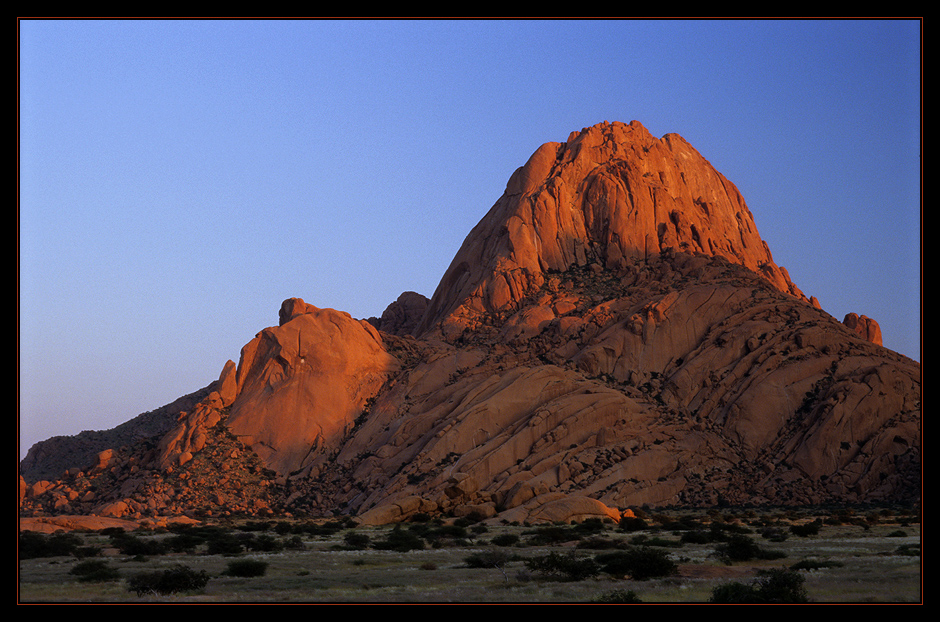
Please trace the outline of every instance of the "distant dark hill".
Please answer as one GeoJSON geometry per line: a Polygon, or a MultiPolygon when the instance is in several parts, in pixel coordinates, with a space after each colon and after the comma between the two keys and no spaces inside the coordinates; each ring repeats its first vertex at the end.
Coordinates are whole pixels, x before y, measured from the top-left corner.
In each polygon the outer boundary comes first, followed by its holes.
{"type": "Polygon", "coordinates": [[[44,480],[59,479],[69,468],[82,467],[94,463],[97,454],[107,449],[133,446],[143,440],[157,439],[171,430],[176,423],[180,412],[188,410],[208,396],[215,386],[214,381],[209,386],[179,398],[160,408],[142,414],[110,430],[85,431],[73,436],[56,436],[34,444],[20,463],[20,475],[29,483],[44,480]]]}

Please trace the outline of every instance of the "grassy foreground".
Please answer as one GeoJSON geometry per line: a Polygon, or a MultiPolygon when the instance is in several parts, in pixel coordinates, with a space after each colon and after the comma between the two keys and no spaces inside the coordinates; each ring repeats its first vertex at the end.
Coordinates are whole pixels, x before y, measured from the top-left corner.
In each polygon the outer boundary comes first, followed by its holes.
{"type": "Polygon", "coordinates": [[[575,525],[532,526],[425,520],[392,527],[358,527],[348,521],[233,521],[162,531],[105,531],[50,535],[20,534],[18,603],[33,603],[464,603],[705,603],[722,594],[752,594],[768,570],[788,579],[804,598],[779,602],[842,603],[918,603],[922,601],[921,527],[918,516],[901,511],[727,510],[652,514],[618,524],[589,521],[575,525]],[[158,586],[158,578],[172,575],[190,580],[158,586]]]}

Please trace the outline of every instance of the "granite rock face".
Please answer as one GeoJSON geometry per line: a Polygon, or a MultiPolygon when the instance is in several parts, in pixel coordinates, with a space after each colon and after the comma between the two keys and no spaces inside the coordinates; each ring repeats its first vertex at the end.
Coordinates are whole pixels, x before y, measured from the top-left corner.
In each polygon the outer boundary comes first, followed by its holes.
{"type": "Polygon", "coordinates": [[[762,275],[778,290],[802,297],[784,269],[775,265],[767,245],[760,238],[752,216],[738,190],[681,137],[671,133],[658,140],[636,121],[630,124],[604,123],[573,133],[565,143],[544,143],[510,179],[504,194],[469,235],[443,277],[420,328],[426,330],[439,325],[447,338],[471,329],[481,315],[510,309],[528,290],[542,285],[546,274],[591,264],[617,272],[669,250],[724,258],[762,275]]]}
{"type": "MultiPolygon", "coordinates": [[[[683,139],[673,134],[657,139],[635,122],[600,124],[572,134],[566,143],[546,143],[510,178],[504,194],[468,236],[430,300],[409,291],[368,322],[294,298],[283,302],[276,327],[266,328],[244,347],[238,364],[228,361],[208,397],[179,415],[173,429],[156,439],[156,448],[133,464],[152,490],[160,481],[168,503],[153,503],[132,483],[96,495],[98,507],[126,500],[127,514],[186,512],[187,504],[217,513],[355,514],[364,522],[394,522],[418,512],[515,520],[576,520],[591,516],[615,519],[637,506],[711,506],[722,503],[791,505],[833,502],[920,502],[921,365],[883,347],[877,323],[860,315],[837,321],[804,295],[773,260],[739,191],[683,139]],[[212,480],[205,456],[213,451],[228,460],[226,471],[258,474],[263,485],[251,500],[238,495],[249,476],[212,480]],[[259,466],[238,469],[250,456],[259,466]]],[[[26,507],[50,509],[42,500],[70,485],[60,481],[27,496],[26,507]]],[[[74,515],[94,510],[76,492],[64,508],[74,515]]],[[[115,455],[108,469],[119,474],[130,459],[115,455]]]]}

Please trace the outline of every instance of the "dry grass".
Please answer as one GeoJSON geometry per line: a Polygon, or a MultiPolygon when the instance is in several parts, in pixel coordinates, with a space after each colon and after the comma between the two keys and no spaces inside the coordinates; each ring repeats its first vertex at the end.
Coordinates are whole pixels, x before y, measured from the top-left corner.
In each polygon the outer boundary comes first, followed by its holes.
{"type": "MultiPolygon", "coordinates": [[[[203,591],[159,597],[140,597],[126,589],[125,580],[85,584],[69,573],[79,560],[66,556],[19,560],[19,603],[77,602],[163,602],[186,603],[214,602],[381,603],[521,603],[532,602],[587,603],[615,590],[634,592],[644,603],[705,603],[714,587],[726,581],[750,582],[760,568],[788,567],[803,559],[838,562],[832,566],[801,572],[811,602],[877,602],[918,603],[923,598],[921,557],[899,554],[900,546],[920,544],[920,525],[881,524],[824,526],[818,535],[807,537],[790,536],[781,542],[764,541],[753,527],[750,535],[764,548],[786,552],[786,558],[726,564],[715,557],[716,544],[686,544],[666,549],[679,566],[679,574],[665,578],[637,581],[603,575],[575,582],[542,580],[528,576],[521,558],[538,556],[562,546],[573,550],[574,542],[545,546],[500,547],[518,556],[504,569],[467,567],[466,556],[494,547],[489,540],[501,533],[523,534],[530,530],[520,526],[492,526],[469,542],[403,553],[371,549],[343,550],[343,531],[328,535],[303,536],[304,549],[264,553],[243,553],[240,557],[255,557],[269,563],[265,576],[241,579],[223,574],[232,557],[200,553],[158,555],[139,560],[105,549],[102,555],[123,577],[180,563],[209,573],[211,579],[203,591]]],[[[641,534],[677,541],[680,533],[657,530],[626,534],[610,524],[600,536],[624,543],[641,534]]],[[[110,542],[106,534],[81,534],[86,544],[107,547],[110,542]]],[[[388,528],[356,528],[375,542],[388,534],[388,528]]],[[[601,552],[578,549],[579,554],[587,556],[601,552]]],[[[140,537],[170,537],[166,533],[140,537]]]]}

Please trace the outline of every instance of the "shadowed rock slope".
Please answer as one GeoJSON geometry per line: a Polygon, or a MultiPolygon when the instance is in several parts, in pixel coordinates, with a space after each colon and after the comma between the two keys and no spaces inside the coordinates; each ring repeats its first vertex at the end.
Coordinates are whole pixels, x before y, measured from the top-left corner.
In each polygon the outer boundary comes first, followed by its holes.
{"type": "Polygon", "coordinates": [[[397,521],[419,512],[549,521],[619,515],[634,506],[920,502],[921,365],[881,346],[877,322],[854,313],[840,323],[803,294],[771,257],[739,192],[680,136],[657,139],[638,123],[604,123],[573,133],[565,143],[545,143],[511,176],[504,194],[468,236],[430,300],[408,291],[379,318],[364,321],[293,298],[282,303],[278,326],[266,328],[244,347],[238,364],[228,361],[208,397],[178,416],[175,427],[144,445],[108,455],[108,465],[22,492],[22,507],[34,512],[111,513],[115,515],[290,513],[308,515],[353,514],[371,524],[397,521]],[[110,478],[87,503],[81,494],[96,472],[110,478]]]}

